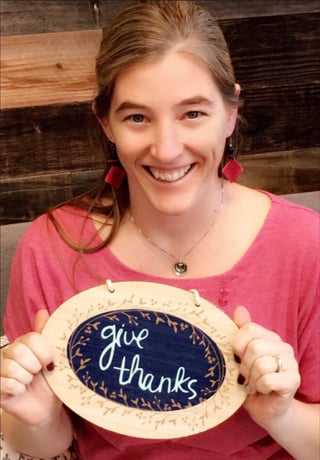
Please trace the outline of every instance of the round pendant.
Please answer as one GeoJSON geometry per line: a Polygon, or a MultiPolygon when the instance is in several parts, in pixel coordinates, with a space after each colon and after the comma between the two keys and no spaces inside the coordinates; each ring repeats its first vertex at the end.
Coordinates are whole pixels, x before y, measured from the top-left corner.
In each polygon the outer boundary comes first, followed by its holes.
{"type": "Polygon", "coordinates": [[[179,276],[183,275],[187,272],[188,268],[186,263],[182,261],[179,261],[175,263],[173,267],[173,272],[174,270],[175,275],[179,276]]]}

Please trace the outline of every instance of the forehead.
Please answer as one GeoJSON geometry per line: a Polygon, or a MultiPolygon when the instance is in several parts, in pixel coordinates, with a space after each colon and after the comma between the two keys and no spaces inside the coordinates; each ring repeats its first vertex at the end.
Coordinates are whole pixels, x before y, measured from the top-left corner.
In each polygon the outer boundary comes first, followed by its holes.
{"type": "Polygon", "coordinates": [[[158,100],[165,102],[180,103],[178,101],[198,95],[205,97],[220,97],[220,93],[216,84],[205,62],[193,55],[187,53],[177,52],[172,52],[155,62],[140,62],[124,70],[118,77],[115,84],[112,100],[112,104],[119,104],[124,100],[128,100],[146,104],[154,102],[158,100]]]}

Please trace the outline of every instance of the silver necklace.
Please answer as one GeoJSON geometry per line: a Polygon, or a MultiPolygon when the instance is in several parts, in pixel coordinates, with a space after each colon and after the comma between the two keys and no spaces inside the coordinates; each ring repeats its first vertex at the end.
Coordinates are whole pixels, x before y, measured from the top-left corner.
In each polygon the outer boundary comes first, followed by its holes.
{"type": "Polygon", "coordinates": [[[201,243],[201,242],[208,234],[215,222],[217,213],[219,209],[223,206],[224,198],[224,192],[223,181],[221,184],[221,197],[220,202],[216,209],[214,210],[212,218],[209,226],[205,232],[201,236],[183,256],[178,258],[174,255],[168,251],[161,247],[156,243],[147,235],[143,231],[136,223],[134,219],[129,212],[129,217],[131,221],[142,236],[150,243],[165,254],[171,257],[175,261],[172,266],[173,273],[177,276],[183,276],[188,270],[188,266],[184,259],[201,243]]]}

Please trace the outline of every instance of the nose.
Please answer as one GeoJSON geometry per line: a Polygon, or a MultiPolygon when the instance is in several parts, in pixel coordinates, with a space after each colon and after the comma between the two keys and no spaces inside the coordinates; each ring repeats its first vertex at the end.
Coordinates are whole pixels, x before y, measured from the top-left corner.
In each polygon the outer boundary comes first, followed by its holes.
{"type": "Polygon", "coordinates": [[[153,140],[151,144],[150,153],[158,160],[164,163],[170,163],[174,161],[176,157],[182,153],[183,149],[183,144],[180,137],[178,127],[172,120],[157,126],[154,130],[153,140]]]}

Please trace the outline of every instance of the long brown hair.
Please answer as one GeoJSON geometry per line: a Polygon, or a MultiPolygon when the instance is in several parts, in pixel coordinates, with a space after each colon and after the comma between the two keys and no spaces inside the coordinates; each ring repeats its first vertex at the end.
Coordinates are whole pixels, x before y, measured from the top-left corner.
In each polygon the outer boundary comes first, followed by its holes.
{"type": "MultiPolygon", "coordinates": [[[[216,20],[208,11],[191,1],[176,1],[172,0],[156,1],[134,1],[125,8],[111,23],[109,27],[103,30],[103,35],[96,63],[96,74],[98,93],[94,101],[96,116],[101,119],[108,115],[114,87],[119,74],[133,65],[143,61],[156,62],[172,50],[181,51],[192,54],[200,58],[206,63],[214,81],[217,85],[226,104],[239,107],[239,98],[235,92],[235,77],[227,45],[222,32],[216,20]]],[[[96,147],[103,153],[106,166],[103,176],[95,188],[80,197],[75,198],[70,202],[73,206],[85,208],[90,213],[94,211],[110,217],[111,230],[107,239],[95,248],[80,248],[84,251],[96,250],[108,244],[116,233],[123,215],[129,205],[128,181],[124,180],[118,190],[103,182],[109,166],[108,161],[111,157],[110,144],[97,120],[96,119],[92,132],[96,147]]],[[[237,143],[238,127],[236,127],[233,137],[233,146],[237,152],[237,143]]],[[[51,212],[51,220],[55,221],[54,217],[51,212]]]]}

